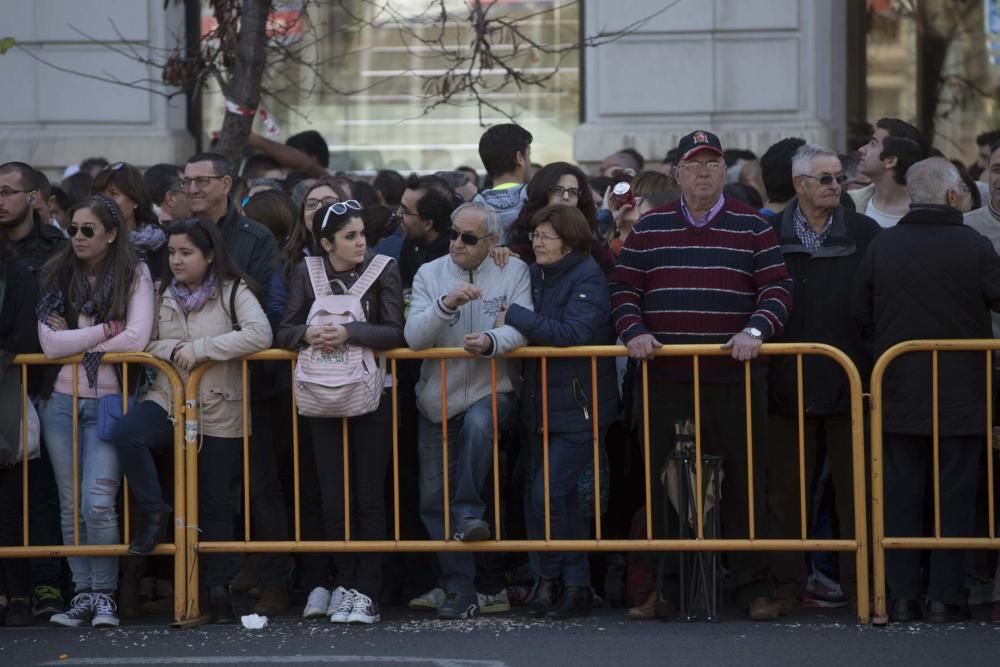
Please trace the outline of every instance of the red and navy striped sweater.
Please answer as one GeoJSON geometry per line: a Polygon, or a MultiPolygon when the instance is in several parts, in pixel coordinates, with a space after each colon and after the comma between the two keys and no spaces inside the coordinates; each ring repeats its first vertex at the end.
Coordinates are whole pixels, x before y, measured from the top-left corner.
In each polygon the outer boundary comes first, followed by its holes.
{"type": "MultiPolygon", "coordinates": [[[[764,341],[781,332],[792,306],[791,280],[772,226],[760,217],[755,210],[727,197],[723,207],[707,226],[698,229],[688,223],[678,201],[645,214],[628,236],[611,277],[612,317],[619,336],[626,342],[638,335],[651,332],[663,344],[714,343],[722,344],[749,325],[762,330],[764,341]]],[[[717,357],[701,359],[701,380],[712,382],[742,381],[742,364],[729,359],[717,357]]],[[[679,358],[659,358],[654,366],[660,379],[690,382],[692,361],[679,358]]]]}

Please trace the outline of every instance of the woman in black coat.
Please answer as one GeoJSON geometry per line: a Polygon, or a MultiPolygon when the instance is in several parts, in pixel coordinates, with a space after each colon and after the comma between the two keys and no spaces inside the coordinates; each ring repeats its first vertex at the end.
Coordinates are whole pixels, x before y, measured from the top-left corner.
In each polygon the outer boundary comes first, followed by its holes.
{"type": "MultiPolygon", "coordinates": [[[[546,371],[547,415],[542,412],[541,360],[525,360],[521,407],[522,443],[528,446],[532,458],[525,499],[529,539],[545,539],[545,501],[543,425],[548,433],[550,531],[552,539],[583,539],[586,535],[577,489],[578,479],[593,455],[594,419],[598,422],[598,438],[602,440],[609,424],[617,418],[618,398],[613,358],[598,358],[597,370],[598,400],[596,414],[592,392],[591,359],[587,358],[548,359],[546,371]]],[[[528,338],[530,345],[559,347],[614,344],[615,337],[610,322],[610,297],[603,271],[590,255],[591,232],[585,216],[575,207],[557,204],[542,208],[532,219],[531,240],[536,262],[530,267],[534,311],[515,304],[501,313],[497,323],[511,325],[528,338]]],[[[537,586],[529,614],[551,618],[566,618],[589,615],[592,601],[588,560],[585,552],[559,553],[545,552],[535,557],[537,586]]]]}

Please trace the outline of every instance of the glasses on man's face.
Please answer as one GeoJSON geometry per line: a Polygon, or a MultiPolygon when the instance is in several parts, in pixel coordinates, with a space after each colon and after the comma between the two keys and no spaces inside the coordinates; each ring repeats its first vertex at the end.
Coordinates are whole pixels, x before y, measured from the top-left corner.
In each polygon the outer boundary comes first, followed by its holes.
{"type": "Polygon", "coordinates": [[[717,173],[723,170],[725,166],[723,161],[719,160],[711,160],[703,162],[697,161],[685,161],[680,163],[680,166],[683,170],[697,173],[704,169],[711,173],[717,173]]]}
{"type": "Polygon", "coordinates": [[[314,211],[320,208],[334,204],[340,201],[338,197],[334,196],[331,196],[320,199],[316,198],[310,198],[305,200],[305,210],[310,211],[314,211]]]}
{"type": "Polygon", "coordinates": [[[821,186],[827,186],[831,185],[835,182],[842,185],[848,180],[847,176],[840,174],[835,175],[825,174],[821,176],[815,176],[807,174],[800,174],[800,176],[818,181],[821,186]]]}
{"type": "Polygon", "coordinates": [[[346,214],[349,210],[358,211],[362,210],[361,204],[355,200],[347,200],[343,202],[337,202],[330,204],[325,215],[321,225],[321,229],[325,229],[326,226],[331,213],[338,216],[346,214]]]}
{"type": "Polygon", "coordinates": [[[580,190],[577,188],[566,188],[560,185],[556,185],[549,188],[548,192],[552,195],[560,198],[567,196],[572,199],[578,198],[580,194],[580,190]]]}
{"type": "Polygon", "coordinates": [[[27,193],[27,190],[22,190],[7,189],[3,190],[0,190],[0,199],[10,199],[18,194],[27,193]]]}
{"type": "Polygon", "coordinates": [[[469,246],[476,246],[480,241],[489,237],[489,234],[479,237],[470,232],[462,232],[459,230],[453,228],[449,230],[449,238],[452,242],[460,239],[462,243],[469,246]]]}
{"type": "Polygon", "coordinates": [[[557,236],[542,233],[535,231],[529,232],[529,240],[533,242],[537,240],[544,243],[557,241],[561,239],[557,236]]]}
{"type": "Polygon", "coordinates": [[[97,229],[93,226],[83,226],[75,224],[71,224],[66,229],[67,233],[71,238],[76,236],[78,233],[82,233],[85,238],[94,238],[97,229]]]}
{"type": "Polygon", "coordinates": [[[221,179],[226,176],[200,176],[196,177],[179,179],[179,186],[185,190],[190,189],[192,185],[196,185],[200,189],[206,189],[212,180],[221,179]]]}

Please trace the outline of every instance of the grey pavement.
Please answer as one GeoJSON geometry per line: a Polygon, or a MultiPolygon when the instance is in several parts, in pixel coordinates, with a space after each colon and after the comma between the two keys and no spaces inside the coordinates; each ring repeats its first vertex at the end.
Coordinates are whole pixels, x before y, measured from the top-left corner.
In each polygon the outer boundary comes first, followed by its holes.
{"type": "Polygon", "coordinates": [[[391,609],[383,613],[383,622],[373,626],[333,625],[325,621],[306,621],[291,616],[274,619],[263,630],[247,630],[237,626],[208,626],[176,631],[155,623],[130,624],[114,630],[70,629],[38,625],[25,629],[0,628],[0,665],[15,667],[26,665],[237,665],[270,664],[308,665],[412,665],[416,667],[481,667],[579,665],[702,665],[709,667],[732,665],[898,665],[1000,665],[1000,627],[981,619],[985,608],[979,608],[973,622],[949,625],[911,624],[876,628],[859,625],[843,610],[810,610],[775,623],[753,623],[741,618],[728,618],[721,623],[637,622],[624,620],[621,610],[597,609],[591,618],[565,622],[545,622],[531,619],[516,611],[465,622],[438,622],[433,616],[391,609]]]}

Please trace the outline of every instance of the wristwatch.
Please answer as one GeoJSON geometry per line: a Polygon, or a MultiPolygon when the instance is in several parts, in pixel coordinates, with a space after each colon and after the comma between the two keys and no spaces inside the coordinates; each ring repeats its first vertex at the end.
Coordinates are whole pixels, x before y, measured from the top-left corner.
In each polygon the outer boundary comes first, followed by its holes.
{"type": "Polygon", "coordinates": [[[743,329],[743,333],[747,334],[753,338],[758,340],[762,340],[762,331],[754,327],[748,327],[743,329]]]}

